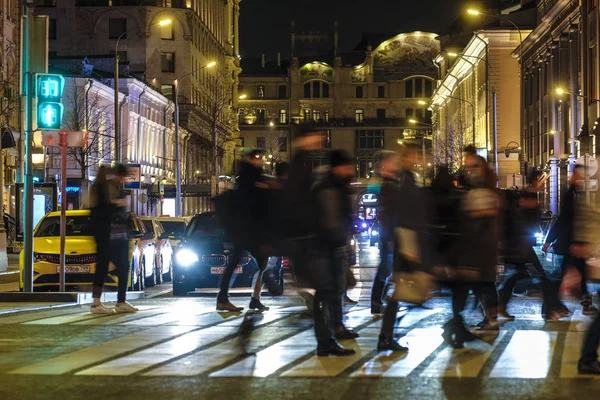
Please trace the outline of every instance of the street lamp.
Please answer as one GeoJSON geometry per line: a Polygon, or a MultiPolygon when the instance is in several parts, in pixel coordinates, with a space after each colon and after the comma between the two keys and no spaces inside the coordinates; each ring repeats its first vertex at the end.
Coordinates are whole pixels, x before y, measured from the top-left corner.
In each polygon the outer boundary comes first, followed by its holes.
{"type": "Polygon", "coordinates": [[[571,92],[559,87],[555,89],[555,93],[559,96],[562,96],[566,94],[571,95],[589,100],[591,101],[600,102],[600,100],[598,99],[587,96],[577,93],[571,92]]]}
{"type": "Polygon", "coordinates": [[[242,94],[237,98],[241,100],[248,98],[247,97],[247,95],[246,94],[242,94]]]}
{"type": "MultiPolygon", "coordinates": [[[[175,213],[177,217],[180,217],[182,213],[181,206],[182,208],[181,183],[181,145],[179,137],[179,114],[178,91],[180,82],[195,73],[206,68],[213,68],[216,64],[215,60],[184,75],[180,78],[175,80],[175,137],[176,159],[175,157],[176,167],[176,208],[175,213]]],[[[215,153],[217,144],[215,139],[215,153]]],[[[215,161],[216,159],[216,153],[215,155],[215,161]]],[[[215,165],[216,167],[216,160],[215,165]]],[[[216,175],[216,168],[215,173],[216,175]]]]}
{"type": "MultiPolygon", "coordinates": [[[[119,61],[118,48],[120,40],[129,32],[125,31],[117,38],[115,47],[114,74],[114,107],[115,147],[115,157],[117,161],[122,162],[122,157],[120,135],[119,92],[119,61]]],[[[171,24],[171,19],[166,19],[150,25],[149,28],[156,25],[165,26],[171,24]]],[[[133,33],[145,29],[145,26],[134,29],[130,32],[133,33]]]]}
{"type": "Polygon", "coordinates": [[[427,102],[423,101],[424,100],[419,100],[418,103],[419,105],[423,105],[423,106],[427,105],[427,102]]]}

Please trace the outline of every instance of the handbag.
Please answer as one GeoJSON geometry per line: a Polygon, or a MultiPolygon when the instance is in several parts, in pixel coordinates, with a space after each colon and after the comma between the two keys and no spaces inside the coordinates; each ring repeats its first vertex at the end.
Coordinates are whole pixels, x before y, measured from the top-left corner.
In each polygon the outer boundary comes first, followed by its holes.
{"type": "Polygon", "coordinates": [[[394,272],[392,279],[395,283],[395,288],[393,296],[393,299],[402,302],[421,305],[431,298],[431,290],[433,283],[433,276],[427,273],[419,271],[412,271],[410,272],[394,272]]]}

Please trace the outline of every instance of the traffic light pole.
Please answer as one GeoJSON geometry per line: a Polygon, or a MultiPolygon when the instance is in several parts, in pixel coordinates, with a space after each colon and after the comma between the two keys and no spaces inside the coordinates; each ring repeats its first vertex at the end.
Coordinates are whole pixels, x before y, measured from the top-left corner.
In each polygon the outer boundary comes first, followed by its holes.
{"type": "Polygon", "coordinates": [[[24,199],[25,205],[23,223],[24,249],[24,261],[23,292],[33,292],[33,185],[32,162],[33,124],[33,85],[34,77],[32,71],[31,51],[33,31],[33,4],[28,2],[25,6],[26,10],[26,15],[24,31],[24,44],[26,49],[23,54],[25,67],[24,69],[26,81],[26,107],[25,152],[24,199]]]}
{"type": "Polygon", "coordinates": [[[63,130],[64,131],[60,131],[61,159],[61,202],[60,225],[60,270],[59,272],[60,292],[65,292],[66,261],[65,256],[66,234],[66,190],[67,172],[66,168],[67,160],[67,132],[63,130]]]}

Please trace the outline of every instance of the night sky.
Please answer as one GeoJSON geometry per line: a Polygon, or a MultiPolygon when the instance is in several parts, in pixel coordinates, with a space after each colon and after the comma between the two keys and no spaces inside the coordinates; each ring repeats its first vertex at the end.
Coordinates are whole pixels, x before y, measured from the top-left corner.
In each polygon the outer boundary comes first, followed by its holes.
{"type": "Polygon", "coordinates": [[[287,59],[290,54],[290,24],[292,20],[296,21],[297,30],[329,31],[333,30],[333,21],[339,20],[340,45],[342,51],[351,51],[360,40],[363,32],[392,32],[399,33],[418,30],[442,34],[466,6],[464,0],[363,0],[359,1],[345,0],[243,0],[241,4],[240,27],[240,44],[242,57],[253,57],[266,53],[269,59],[274,59],[277,52],[281,52],[282,58],[287,59]]]}

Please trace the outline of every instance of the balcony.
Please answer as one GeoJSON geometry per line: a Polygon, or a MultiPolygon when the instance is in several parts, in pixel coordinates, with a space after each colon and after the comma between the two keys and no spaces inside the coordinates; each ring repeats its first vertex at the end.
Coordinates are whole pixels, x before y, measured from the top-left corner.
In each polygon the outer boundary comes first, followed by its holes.
{"type": "MultiPolygon", "coordinates": [[[[110,6],[111,1],[113,7],[124,6],[135,6],[158,7],[166,7],[167,2],[164,0],[96,0],[76,0],[76,6],[83,7],[87,6],[90,7],[105,7],[110,6]]],[[[186,0],[171,0],[171,4],[170,8],[187,8],[186,0]]]]}

